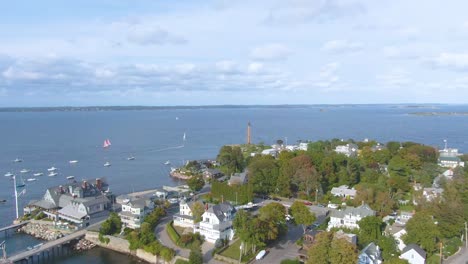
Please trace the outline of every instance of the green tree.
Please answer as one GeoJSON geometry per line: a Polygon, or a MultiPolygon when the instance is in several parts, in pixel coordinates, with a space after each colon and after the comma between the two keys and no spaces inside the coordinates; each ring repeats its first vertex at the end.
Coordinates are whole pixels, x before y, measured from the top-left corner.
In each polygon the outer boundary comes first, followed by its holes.
{"type": "Polygon", "coordinates": [[[307,264],[314,264],[318,263],[329,264],[330,262],[330,253],[331,243],[333,239],[333,233],[331,232],[322,232],[316,235],[314,244],[311,246],[308,252],[308,259],[307,264]]]}
{"type": "Polygon", "coordinates": [[[198,191],[202,189],[205,184],[205,182],[203,178],[203,176],[199,175],[195,176],[192,176],[189,180],[188,178],[187,183],[189,187],[192,191],[198,191]]]}
{"type": "Polygon", "coordinates": [[[203,213],[205,212],[205,209],[202,203],[197,201],[198,202],[194,202],[191,209],[192,210],[192,214],[194,218],[194,222],[197,223],[201,222],[203,213]]]}
{"type": "Polygon", "coordinates": [[[355,263],[358,257],[357,250],[356,246],[353,244],[349,242],[344,239],[333,239],[331,243],[330,251],[329,253],[330,259],[330,263],[332,264],[355,263]]]}
{"type": "Polygon", "coordinates": [[[193,250],[191,250],[189,256],[189,264],[203,264],[203,256],[201,250],[197,249],[193,250]]]}
{"type": "Polygon", "coordinates": [[[220,151],[217,157],[217,161],[219,162],[222,167],[221,168],[226,175],[230,175],[233,173],[242,171],[244,167],[244,158],[242,154],[241,148],[238,146],[223,146],[220,150],[220,151]]]}
{"type": "Polygon", "coordinates": [[[287,230],[286,219],[285,220],[286,212],[286,208],[282,204],[273,202],[263,207],[259,210],[258,219],[257,223],[258,230],[266,230],[266,239],[271,241],[276,239],[283,232],[287,230]]]}
{"type": "Polygon", "coordinates": [[[419,245],[425,250],[430,253],[434,252],[436,250],[437,240],[440,236],[440,233],[433,217],[426,212],[417,212],[412,218],[407,221],[406,228],[407,234],[402,237],[406,245],[407,244],[414,243],[419,245]]]}
{"type": "Polygon", "coordinates": [[[378,242],[377,243],[382,251],[382,257],[386,263],[389,259],[399,255],[397,247],[397,243],[393,236],[381,236],[378,242]]]}
{"type": "Polygon", "coordinates": [[[274,158],[270,156],[259,155],[259,156],[254,157],[248,167],[248,173],[249,181],[253,186],[255,193],[262,194],[276,193],[277,177],[278,179],[279,169],[274,158]]]}
{"type": "Polygon", "coordinates": [[[311,212],[307,206],[303,203],[298,201],[295,201],[292,205],[290,209],[291,216],[294,218],[294,223],[302,225],[304,234],[306,231],[306,226],[311,225],[316,219],[315,214],[311,212]]]}
{"type": "Polygon", "coordinates": [[[371,242],[375,242],[377,243],[381,235],[383,224],[382,220],[378,217],[374,216],[368,216],[361,219],[358,224],[359,224],[359,237],[360,243],[361,245],[365,245],[371,242]]]}

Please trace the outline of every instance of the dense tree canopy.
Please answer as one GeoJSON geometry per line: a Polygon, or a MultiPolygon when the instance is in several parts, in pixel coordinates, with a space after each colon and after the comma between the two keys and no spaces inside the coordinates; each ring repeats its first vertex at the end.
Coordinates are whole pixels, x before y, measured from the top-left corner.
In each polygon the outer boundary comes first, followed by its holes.
{"type": "Polygon", "coordinates": [[[315,214],[311,212],[307,206],[303,203],[299,201],[295,201],[290,208],[290,213],[293,218],[295,223],[298,224],[302,225],[304,234],[306,230],[306,226],[311,225],[316,219],[315,214]]]}

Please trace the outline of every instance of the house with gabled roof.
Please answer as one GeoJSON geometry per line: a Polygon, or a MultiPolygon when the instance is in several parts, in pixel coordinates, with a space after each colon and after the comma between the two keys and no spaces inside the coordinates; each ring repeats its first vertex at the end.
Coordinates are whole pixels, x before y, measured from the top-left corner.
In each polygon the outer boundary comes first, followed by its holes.
{"type": "Polygon", "coordinates": [[[154,202],[148,198],[143,198],[134,197],[120,201],[119,202],[122,209],[119,213],[119,217],[121,218],[122,224],[126,227],[133,229],[140,228],[143,222],[145,217],[153,211],[154,207],[154,202]]]}
{"type": "Polygon", "coordinates": [[[402,236],[406,234],[405,225],[397,223],[393,223],[392,225],[387,225],[384,231],[385,234],[394,237],[397,244],[397,246],[400,251],[404,249],[406,246],[403,240],[402,241],[402,236]]]}
{"type": "Polygon", "coordinates": [[[185,200],[181,200],[179,204],[179,213],[174,214],[173,219],[173,224],[176,226],[193,229],[194,227],[194,221],[193,212],[192,210],[194,202],[186,202],[185,200]]]}
{"type": "Polygon", "coordinates": [[[72,222],[80,226],[84,226],[88,225],[91,218],[96,218],[107,215],[111,199],[113,199],[112,194],[108,190],[108,185],[102,179],[98,178],[93,182],[84,179],[82,182],[73,182],[66,184],[48,188],[45,193],[42,199],[38,201],[32,201],[24,209],[24,213],[29,213],[35,210],[39,209],[50,218],[56,220],[60,219],[72,222]]]}
{"type": "Polygon", "coordinates": [[[347,185],[343,185],[338,187],[333,187],[331,191],[331,194],[337,197],[341,197],[345,198],[354,199],[356,195],[357,191],[353,188],[349,188],[347,185]]]}
{"type": "Polygon", "coordinates": [[[234,207],[228,202],[224,202],[216,205],[205,204],[205,211],[202,216],[202,221],[194,225],[194,233],[198,232],[205,237],[206,241],[210,243],[215,243],[219,239],[226,239],[231,240],[234,236],[234,231],[232,226],[232,222],[234,218],[236,211],[234,207]]]}
{"type": "Polygon", "coordinates": [[[332,211],[328,225],[327,230],[334,228],[342,228],[359,229],[358,222],[363,218],[369,216],[375,216],[375,211],[370,208],[366,203],[358,207],[353,207],[349,206],[344,209],[332,211]]]}
{"type": "Polygon", "coordinates": [[[361,252],[358,257],[358,264],[381,264],[382,262],[381,253],[380,249],[377,245],[372,242],[373,243],[368,244],[361,252]]]}
{"type": "Polygon", "coordinates": [[[404,248],[400,256],[400,259],[404,259],[408,261],[409,264],[424,264],[425,262],[426,257],[426,253],[422,248],[415,244],[410,244],[404,248]]]}

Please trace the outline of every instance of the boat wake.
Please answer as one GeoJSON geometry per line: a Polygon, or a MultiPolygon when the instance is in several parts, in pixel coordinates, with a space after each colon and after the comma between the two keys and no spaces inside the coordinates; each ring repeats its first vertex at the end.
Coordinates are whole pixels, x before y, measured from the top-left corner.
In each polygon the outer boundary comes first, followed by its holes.
{"type": "Polygon", "coordinates": [[[170,150],[175,149],[180,149],[184,147],[184,145],[179,145],[181,146],[169,147],[168,147],[160,149],[156,149],[145,151],[148,152],[158,152],[170,150]]]}

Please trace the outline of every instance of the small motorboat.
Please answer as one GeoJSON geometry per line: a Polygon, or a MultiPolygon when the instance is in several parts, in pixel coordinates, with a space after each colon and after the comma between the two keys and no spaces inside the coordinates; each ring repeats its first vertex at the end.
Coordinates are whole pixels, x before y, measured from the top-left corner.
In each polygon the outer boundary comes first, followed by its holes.
{"type": "Polygon", "coordinates": [[[27,169],[23,169],[19,172],[22,173],[27,173],[31,171],[27,169]]]}
{"type": "Polygon", "coordinates": [[[16,162],[22,162],[22,159],[17,158],[13,161],[16,162]]]}
{"type": "Polygon", "coordinates": [[[26,184],[24,183],[20,183],[16,185],[17,188],[21,188],[26,186],[26,184]]]}
{"type": "Polygon", "coordinates": [[[34,173],[33,176],[38,177],[38,176],[42,176],[45,174],[41,172],[38,173],[34,173]]]}
{"type": "Polygon", "coordinates": [[[30,182],[37,181],[37,179],[35,178],[28,178],[27,181],[30,182]]]}
{"type": "Polygon", "coordinates": [[[104,167],[108,167],[112,165],[111,164],[110,162],[106,162],[104,165],[104,167]]]}
{"type": "Polygon", "coordinates": [[[58,174],[59,173],[53,171],[49,173],[48,176],[51,177],[57,176],[58,174]]]}
{"type": "Polygon", "coordinates": [[[58,168],[52,167],[47,169],[49,172],[53,172],[59,169],[56,169],[58,168]]]}
{"type": "Polygon", "coordinates": [[[171,164],[169,160],[164,163],[166,165],[170,165],[171,164]]]}
{"type": "Polygon", "coordinates": [[[135,160],[135,157],[133,156],[129,157],[126,159],[130,161],[132,160],[135,160]]]}
{"type": "Polygon", "coordinates": [[[10,172],[7,173],[3,176],[8,177],[12,177],[15,175],[10,172]]]}
{"type": "Polygon", "coordinates": [[[78,160],[71,160],[70,159],[69,164],[74,164],[78,163],[78,160]]]}
{"type": "Polygon", "coordinates": [[[67,176],[66,179],[71,180],[75,178],[75,176],[67,176]]]}

